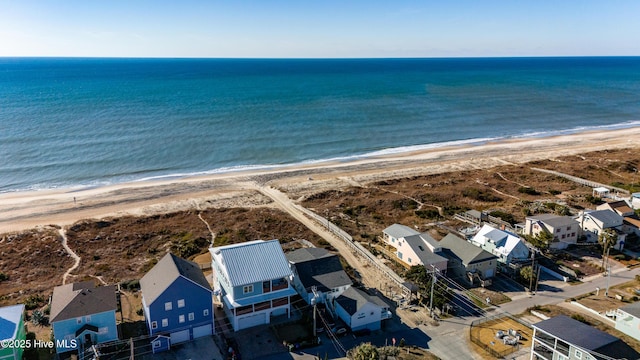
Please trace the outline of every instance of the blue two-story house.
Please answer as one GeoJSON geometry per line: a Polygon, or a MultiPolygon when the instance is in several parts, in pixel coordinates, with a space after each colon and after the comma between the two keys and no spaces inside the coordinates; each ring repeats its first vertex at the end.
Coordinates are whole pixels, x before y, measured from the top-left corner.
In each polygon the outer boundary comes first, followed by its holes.
{"type": "Polygon", "coordinates": [[[271,323],[271,317],[283,315],[290,316],[290,299],[297,293],[290,284],[292,277],[292,272],[278,240],[267,241],[257,240],[238,244],[211,248],[214,290],[214,297],[223,307],[227,316],[235,331],[259,325],[271,323]]]}
{"type": "Polygon", "coordinates": [[[140,281],[143,310],[151,338],[153,352],[168,350],[172,344],[182,343],[198,338],[212,335],[214,331],[214,320],[212,302],[212,290],[203,273],[198,265],[169,253],[162,258],[140,281]]]}
{"type": "Polygon", "coordinates": [[[95,287],[93,281],[79,282],[55,287],[51,301],[50,318],[56,343],[56,350],[58,354],[74,351],[81,353],[87,348],[95,344],[111,341],[118,339],[118,335],[116,319],[117,302],[116,295],[116,285],[95,287]]]}

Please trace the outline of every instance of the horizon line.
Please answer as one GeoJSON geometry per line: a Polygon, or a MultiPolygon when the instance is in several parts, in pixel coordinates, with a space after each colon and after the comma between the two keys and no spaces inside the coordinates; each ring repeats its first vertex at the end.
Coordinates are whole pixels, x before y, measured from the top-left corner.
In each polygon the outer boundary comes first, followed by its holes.
{"type": "Polygon", "coordinates": [[[640,57],[640,55],[541,55],[487,56],[444,56],[422,57],[418,56],[412,57],[223,57],[203,57],[195,56],[191,57],[187,56],[50,56],[46,55],[40,56],[21,56],[0,56],[0,59],[142,59],[191,60],[412,60],[445,59],[512,59],[561,58],[635,58],[640,57]]]}

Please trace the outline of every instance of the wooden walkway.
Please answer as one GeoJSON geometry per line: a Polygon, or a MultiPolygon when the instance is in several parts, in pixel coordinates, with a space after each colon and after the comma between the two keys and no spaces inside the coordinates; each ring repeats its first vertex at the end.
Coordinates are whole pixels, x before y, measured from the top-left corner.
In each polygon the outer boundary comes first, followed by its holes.
{"type": "Polygon", "coordinates": [[[576,183],[594,188],[599,187],[603,187],[620,192],[618,193],[631,194],[628,190],[616,187],[609,185],[596,182],[584,179],[570,175],[551,170],[544,169],[532,167],[531,169],[537,171],[555,175],[561,177],[565,178],[576,183]]]}

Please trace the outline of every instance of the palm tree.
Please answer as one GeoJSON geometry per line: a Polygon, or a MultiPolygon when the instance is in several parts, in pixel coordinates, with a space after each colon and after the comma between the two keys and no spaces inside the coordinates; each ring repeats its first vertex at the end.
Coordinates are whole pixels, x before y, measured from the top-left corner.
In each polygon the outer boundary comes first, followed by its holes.
{"type": "Polygon", "coordinates": [[[611,247],[615,245],[618,237],[616,231],[610,228],[606,228],[599,235],[598,240],[603,248],[603,252],[602,267],[606,272],[605,263],[605,259],[611,247]]]}

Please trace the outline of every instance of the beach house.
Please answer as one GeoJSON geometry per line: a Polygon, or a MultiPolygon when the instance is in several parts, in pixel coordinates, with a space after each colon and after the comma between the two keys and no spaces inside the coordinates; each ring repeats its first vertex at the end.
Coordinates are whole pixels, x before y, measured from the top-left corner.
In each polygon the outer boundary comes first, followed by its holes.
{"type": "Polygon", "coordinates": [[[552,241],[548,246],[553,249],[564,249],[572,244],[576,244],[581,233],[580,223],[570,216],[562,216],[551,214],[541,214],[533,216],[527,216],[525,220],[525,225],[523,229],[523,234],[533,236],[538,236],[542,233],[546,233],[552,237],[552,241]]]}
{"type": "Polygon", "coordinates": [[[170,349],[172,345],[211,335],[214,333],[214,324],[212,294],[212,288],[198,265],[168,252],[151,270],[149,270],[140,281],[142,297],[142,305],[146,322],[151,338],[152,349],[154,353],[170,349]]]}
{"type": "Polygon", "coordinates": [[[436,268],[442,273],[446,273],[448,259],[442,255],[442,248],[438,242],[427,233],[420,233],[403,225],[395,224],[383,230],[383,238],[385,242],[393,251],[399,261],[409,267],[419,265],[427,267],[429,269],[436,268]]]}
{"type": "Polygon", "coordinates": [[[478,282],[482,285],[489,285],[496,272],[498,258],[494,255],[471,243],[452,234],[447,234],[439,243],[443,250],[442,253],[448,260],[447,269],[449,277],[454,277],[465,281],[470,284],[474,284],[478,282]]]}
{"type": "Polygon", "coordinates": [[[353,331],[366,329],[371,330],[380,330],[382,321],[392,317],[388,304],[383,301],[380,297],[374,295],[370,295],[362,290],[351,287],[334,300],[334,306],[336,315],[353,331]]]}
{"type": "Polygon", "coordinates": [[[616,316],[615,329],[620,331],[640,341],[640,303],[637,302],[630,305],[620,308],[616,311],[616,316]]]}
{"type": "Polygon", "coordinates": [[[529,249],[521,239],[515,234],[505,231],[497,229],[489,225],[485,224],[475,236],[469,241],[473,244],[497,256],[497,260],[500,264],[507,265],[517,261],[525,260],[529,258],[529,249]]]}
{"type": "Polygon", "coordinates": [[[580,212],[576,219],[580,225],[583,235],[586,239],[587,242],[598,242],[598,238],[604,229],[612,229],[619,235],[616,243],[614,246],[615,249],[622,250],[626,236],[622,230],[624,220],[623,217],[614,211],[608,209],[606,210],[585,210],[580,212]]]}
{"type": "Polygon", "coordinates": [[[285,256],[278,240],[265,241],[257,240],[238,244],[209,248],[212,258],[214,290],[214,296],[217,302],[221,303],[228,318],[235,331],[259,325],[270,323],[272,317],[284,315],[290,317],[291,297],[295,296],[296,292],[290,284],[293,278],[293,273],[285,256]]]}
{"type": "Polygon", "coordinates": [[[56,344],[56,352],[59,354],[77,350],[81,354],[89,347],[95,344],[111,341],[118,339],[118,330],[116,320],[117,303],[116,286],[100,286],[96,287],[92,281],[60,285],[54,288],[51,300],[50,319],[56,344]]]}
{"type": "MultiPolygon", "coordinates": [[[[21,304],[3,307],[0,307],[0,343],[5,344],[7,343],[4,341],[12,341],[15,343],[19,344],[26,341],[26,331],[24,319],[25,306],[21,304]]],[[[20,346],[0,346],[0,360],[22,360],[23,358],[24,347],[20,346]]]]}
{"type": "Polygon", "coordinates": [[[319,248],[302,248],[285,254],[293,273],[293,280],[292,285],[305,301],[310,305],[315,295],[312,290],[315,290],[319,298],[315,299],[320,303],[331,304],[333,298],[340,296],[347,289],[352,286],[352,281],[344,270],[338,256],[330,253],[327,250],[319,248]]]}
{"type": "Polygon", "coordinates": [[[621,340],[609,334],[566,316],[562,315],[533,324],[533,333],[531,353],[531,359],[554,360],[558,359],[575,360],[598,359],[638,359],[640,354],[621,340]]]}

